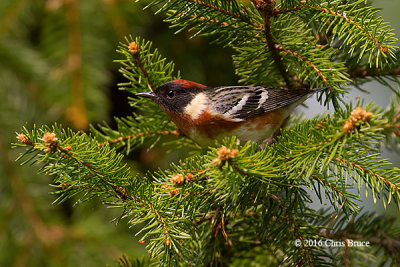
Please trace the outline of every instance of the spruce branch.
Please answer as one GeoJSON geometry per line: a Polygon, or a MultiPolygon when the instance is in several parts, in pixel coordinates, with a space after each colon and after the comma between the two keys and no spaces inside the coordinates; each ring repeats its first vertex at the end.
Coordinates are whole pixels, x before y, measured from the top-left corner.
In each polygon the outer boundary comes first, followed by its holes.
{"type": "Polygon", "coordinates": [[[133,260],[124,255],[118,259],[116,263],[116,267],[142,267],[149,266],[151,262],[150,261],[147,257],[143,257],[142,259],[137,259],[133,260]]]}
{"type": "MultiPolygon", "coordinates": [[[[346,179],[341,180],[336,177],[344,177],[353,172],[354,166],[349,165],[347,170],[343,170],[342,165],[335,164],[335,159],[342,155],[346,158],[356,158],[365,169],[369,166],[375,166],[374,171],[384,174],[377,166],[381,164],[386,164],[384,160],[373,162],[375,156],[372,147],[377,142],[368,140],[383,139],[379,132],[383,129],[377,125],[374,130],[374,124],[382,124],[386,122],[376,119],[365,137],[353,134],[352,131],[367,131],[356,128],[363,124],[371,115],[367,112],[361,111],[357,108],[342,115],[351,119],[351,123],[358,126],[351,126],[352,132],[342,128],[348,121],[341,121],[336,118],[331,118],[323,123],[315,122],[308,126],[297,128],[294,147],[290,145],[293,139],[290,132],[283,131],[282,135],[273,150],[248,154],[251,150],[249,145],[245,146],[239,151],[239,155],[248,155],[243,158],[239,156],[227,161],[240,175],[250,175],[260,182],[272,185],[277,182],[272,177],[285,177],[284,182],[289,184],[298,181],[299,177],[303,177],[303,182],[309,187],[314,187],[321,200],[321,190],[317,185],[311,182],[317,181],[320,186],[327,192],[332,192],[328,198],[335,207],[340,202],[339,210],[344,209],[347,214],[357,210],[357,206],[354,200],[359,201],[359,196],[349,193],[348,190],[351,186],[346,179]],[[256,163],[250,164],[246,161],[250,159],[254,162],[263,162],[262,166],[256,163]],[[304,136],[300,137],[299,129],[304,130],[304,136]],[[326,140],[315,144],[312,139],[321,140],[326,140]],[[345,147],[353,147],[348,153],[345,147]],[[328,129],[322,125],[331,125],[328,129]],[[280,174],[279,168],[285,175],[280,174]],[[319,177],[319,179],[309,179],[319,177]],[[336,122],[336,126],[332,127],[336,122]],[[326,177],[320,175],[327,175],[326,177]]],[[[384,171],[387,181],[366,172],[358,173],[364,178],[375,195],[375,190],[379,191],[383,190],[388,191],[391,197],[396,196],[396,202],[400,199],[397,190],[399,179],[398,173],[395,169],[391,172],[384,171]]],[[[358,181],[359,189],[362,183],[358,181]]],[[[390,203],[390,198],[385,200],[390,203]]]]}
{"type": "Polygon", "coordinates": [[[394,51],[396,48],[395,44],[396,40],[392,31],[382,18],[376,16],[377,11],[370,6],[364,1],[345,2],[339,0],[321,3],[317,2],[313,3],[305,2],[284,2],[281,9],[276,9],[276,16],[287,14],[299,15],[304,20],[312,25],[316,25],[317,31],[329,37],[329,41],[331,45],[338,44],[339,47],[353,54],[355,51],[360,61],[364,54],[367,54],[369,66],[382,67],[381,60],[385,62],[392,62],[395,58],[394,51]]]}
{"type": "MultiPolygon", "coordinates": [[[[277,29],[287,29],[287,18],[272,21],[272,14],[275,7],[274,1],[256,1],[255,4],[264,18],[257,18],[251,9],[247,9],[234,1],[222,5],[217,1],[206,1],[193,6],[185,1],[167,2],[158,12],[164,12],[170,14],[166,21],[171,22],[174,27],[180,27],[179,31],[191,27],[197,30],[194,36],[201,35],[214,35],[218,31],[217,41],[224,42],[238,50],[245,46],[244,51],[249,54],[248,46],[255,42],[264,42],[267,46],[256,44],[254,52],[258,55],[240,55],[234,58],[238,75],[245,78],[240,81],[246,80],[246,84],[252,84],[272,86],[280,86],[280,80],[275,76],[275,72],[279,73],[285,82],[287,87],[330,86],[334,88],[324,102],[332,101],[336,109],[338,106],[337,94],[343,92],[339,87],[349,81],[342,71],[344,66],[332,66],[331,69],[326,67],[326,63],[332,64],[331,58],[325,56],[327,51],[318,51],[318,54],[309,53],[305,56],[294,49],[287,47],[286,40],[276,41],[276,35],[282,35],[277,29]],[[263,19],[264,27],[245,28],[249,26],[229,28],[235,24],[229,14],[241,14],[241,19],[246,13],[246,17],[252,15],[258,20],[263,19]],[[328,58],[325,62],[316,64],[312,62],[320,56],[328,58]],[[306,77],[299,77],[304,75],[304,64],[308,71],[306,77]],[[316,73],[320,79],[313,79],[312,72],[316,73]],[[260,36],[263,32],[266,38],[262,41],[260,36]],[[292,63],[295,63],[297,69],[293,69],[292,63]],[[269,61],[270,56],[273,60],[274,64],[269,61]],[[261,63],[254,63],[254,58],[261,63]],[[245,62],[252,62],[251,67],[245,62]],[[287,56],[297,58],[294,60],[289,58],[287,56]],[[294,80],[298,80],[298,84],[294,84],[294,80]],[[251,76],[257,75],[256,80],[251,76]],[[263,73],[264,68],[269,71],[263,73]],[[267,82],[264,77],[269,77],[267,82]],[[213,7],[220,5],[218,9],[213,7]],[[288,74],[289,65],[291,70],[288,74]]],[[[299,41],[304,47],[304,36],[299,41]]],[[[244,21],[240,20],[235,22],[240,25],[244,21]]],[[[294,29],[299,29],[298,25],[292,25],[294,29]]],[[[293,44],[293,39],[288,42],[293,44]]],[[[157,1],[153,4],[161,3],[157,1]]]]}
{"type": "Polygon", "coordinates": [[[376,236],[376,233],[368,235],[354,233],[354,231],[349,232],[343,231],[328,231],[325,235],[329,238],[339,240],[347,240],[368,241],[372,245],[380,247],[384,249],[399,263],[400,259],[397,253],[400,249],[400,237],[395,238],[391,237],[386,237],[376,236]]]}
{"type": "Polygon", "coordinates": [[[99,148],[101,146],[115,144],[119,142],[124,142],[130,139],[134,139],[139,138],[145,136],[164,135],[170,135],[179,136],[180,134],[176,131],[160,131],[162,130],[155,132],[141,132],[136,134],[132,134],[124,136],[121,136],[116,139],[112,139],[112,140],[101,143],[98,143],[99,148]]]}
{"type": "MultiPolygon", "coordinates": [[[[322,47],[313,47],[310,45],[305,45],[307,49],[296,47],[290,49],[278,44],[275,47],[288,63],[296,74],[294,78],[298,83],[297,87],[314,87],[331,86],[330,91],[332,97],[344,91],[339,87],[348,81],[347,75],[343,72],[344,66],[340,63],[330,62],[329,57],[333,50],[322,47]],[[315,54],[321,54],[321,57],[315,58],[315,54]]],[[[236,67],[236,72],[240,78],[239,82],[255,85],[273,86],[280,82],[275,77],[275,71],[272,67],[274,63],[266,50],[260,50],[262,40],[258,40],[253,43],[247,44],[247,48],[239,47],[234,47],[238,54],[233,56],[234,63],[236,67]],[[271,79],[266,80],[262,77],[271,77],[271,79]]]]}
{"type": "Polygon", "coordinates": [[[308,248],[305,243],[304,239],[305,239],[302,235],[295,221],[289,214],[286,208],[277,196],[271,193],[270,198],[275,201],[284,212],[284,213],[283,217],[288,220],[291,225],[292,225],[294,233],[295,234],[297,239],[301,240],[301,249],[304,254],[304,258],[303,259],[298,265],[302,266],[303,265],[307,263],[310,266],[314,266],[314,265],[313,261],[310,255],[310,252],[308,248]]]}
{"type": "Polygon", "coordinates": [[[152,90],[155,89],[155,85],[154,84],[150,78],[148,73],[146,69],[144,67],[140,57],[140,49],[137,44],[136,42],[130,42],[128,47],[130,52],[132,52],[133,56],[133,64],[135,64],[140,70],[143,75],[146,79],[152,90]]]}
{"type": "MultiPolygon", "coordinates": [[[[188,238],[181,229],[171,229],[179,226],[169,226],[166,217],[169,208],[160,210],[158,205],[154,205],[155,201],[149,193],[153,191],[153,186],[142,179],[132,179],[127,166],[121,163],[122,156],[107,146],[98,147],[94,140],[89,139],[85,134],[62,130],[57,125],[51,129],[33,129],[30,133],[27,129],[17,137],[24,142],[17,146],[25,146],[27,150],[19,159],[33,154],[33,156],[22,163],[38,163],[44,164],[40,171],[55,176],[55,181],[59,186],[61,195],[58,200],[58,203],[79,193],[83,194],[79,201],[95,196],[99,197],[109,205],[122,207],[126,210],[123,217],[132,216],[141,218],[132,223],[136,224],[146,222],[151,226],[142,230],[153,229],[145,234],[144,238],[150,237],[163,242],[164,249],[153,249],[154,255],[167,255],[169,250],[180,246],[179,240],[188,238]],[[154,218],[159,222],[154,224],[154,218]]],[[[156,245],[151,242],[151,246],[156,245]]]]}
{"type": "Polygon", "coordinates": [[[309,46],[307,54],[300,54],[299,52],[295,52],[289,49],[284,48],[280,45],[277,46],[283,56],[289,55],[298,59],[299,63],[296,62],[299,66],[304,65],[302,72],[300,68],[295,77],[298,79],[298,83],[300,83],[301,87],[310,87],[329,86],[329,92],[324,102],[325,105],[331,101],[336,111],[339,107],[338,94],[343,93],[343,89],[339,88],[349,80],[347,76],[343,71],[344,67],[339,63],[334,64],[326,57],[333,51],[322,47],[315,46],[315,50],[309,46]],[[324,58],[315,59],[310,53],[312,50],[317,52],[324,51],[324,58]],[[327,65],[331,65],[330,68],[326,68],[327,65]],[[315,74],[317,75],[315,79],[315,74]],[[322,80],[322,83],[319,81],[322,80]]]}
{"type": "MultiPolygon", "coordinates": [[[[275,46],[289,69],[296,87],[319,87],[330,86],[330,90],[325,93],[327,96],[324,103],[328,104],[331,100],[337,110],[339,106],[338,102],[339,94],[344,92],[341,87],[345,85],[349,82],[348,76],[345,72],[345,65],[341,62],[333,62],[331,59],[335,52],[334,50],[326,46],[316,45],[314,40],[309,37],[304,31],[307,31],[302,23],[298,22],[289,22],[283,20],[275,23],[274,35],[280,42],[275,46]],[[285,28],[291,35],[277,29],[285,28]]],[[[245,47],[242,46],[233,48],[238,52],[233,57],[234,63],[236,68],[236,72],[240,79],[239,82],[252,85],[263,85],[269,87],[277,87],[281,82],[281,76],[277,70],[275,63],[268,48],[265,44],[265,38],[259,38],[254,41],[247,43],[245,47]]]]}
{"type": "MultiPolygon", "coordinates": [[[[389,192],[395,193],[399,195],[400,197],[400,187],[397,182],[400,182],[400,178],[399,177],[395,178],[391,178],[395,180],[390,180],[389,178],[385,178],[380,175],[376,172],[368,169],[354,162],[346,160],[347,159],[338,158],[334,158],[334,160],[345,165],[354,167],[356,169],[366,174],[371,175],[378,179],[380,183],[382,183],[390,188],[389,192]]],[[[387,174],[387,170],[383,171],[387,174]]]]}
{"type": "MultiPolygon", "coordinates": [[[[339,216],[333,225],[320,231],[321,235],[333,240],[342,240],[346,245],[343,249],[347,254],[358,249],[353,246],[352,248],[350,242],[359,241],[369,242],[369,246],[372,250],[374,255],[376,255],[382,251],[384,252],[382,256],[387,255],[391,257],[387,259],[393,263],[393,259],[397,264],[400,260],[397,253],[400,245],[400,240],[399,229],[393,225],[396,218],[378,215],[374,213],[363,212],[357,216],[353,216],[349,219],[344,216],[339,216]]],[[[320,219],[328,217],[323,210],[321,213],[322,216],[315,220],[316,224],[325,225],[327,221],[320,221],[320,219]]],[[[353,254],[354,258],[352,262],[357,258],[357,254],[353,254]]],[[[338,253],[340,256],[341,252],[339,249],[338,253]]]]}
{"type": "Polygon", "coordinates": [[[388,52],[388,48],[387,47],[382,45],[378,39],[370,32],[355,21],[349,18],[348,19],[347,13],[340,13],[329,9],[316,6],[296,6],[292,8],[287,8],[284,10],[276,10],[276,15],[278,15],[282,13],[297,11],[304,9],[314,9],[318,11],[326,13],[338,17],[348,23],[353,25],[353,26],[359,30],[369,38],[379,47],[383,54],[388,52]]]}
{"type": "MultiPolygon", "coordinates": [[[[158,112],[153,118],[149,119],[142,115],[136,115],[136,117],[129,116],[125,118],[115,118],[117,129],[114,129],[106,123],[100,124],[97,127],[91,126],[91,132],[96,138],[99,146],[109,145],[115,147],[115,148],[124,150],[127,154],[131,153],[136,147],[141,145],[147,141],[151,141],[154,145],[164,136],[173,136],[178,137],[180,135],[175,126],[165,118],[165,115],[158,112]]],[[[145,106],[140,104],[142,109],[145,106]]],[[[139,105],[139,103],[134,105],[139,105]]]]}
{"type": "Polygon", "coordinates": [[[399,147],[400,141],[400,113],[399,96],[397,96],[391,103],[385,114],[385,115],[388,119],[388,123],[383,125],[382,124],[383,131],[386,137],[386,146],[389,148],[395,150],[393,151],[398,151],[400,146],[399,147]]]}
{"type": "MultiPolygon", "coordinates": [[[[70,131],[64,131],[58,125],[51,128],[34,129],[30,132],[25,128],[23,134],[29,142],[22,143],[22,145],[30,147],[20,158],[33,154],[30,158],[23,162],[22,164],[45,163],[40,172],[56,175],[55,181],[61,185],[71,185],[76,186],[65,191],[69,194],[74,194],[85,191],[84,185],[90,190],[95,189],[92,194],[109,194],[106,189],[107,187],[124,186],[129,175],[129,170],[126,165],[121,164],[122,157],[113,150],[107,147],[98,148],[96,142],[84,134],[77,134],[70,131]],[[77,175],[78,181],[72,178],[77,175]],[[59,162],[59,164],[52,164],[52,162],[59,162]],[[40,135],[44,136],[41,139],[40,135]],[[68,166],[75,166],[71,168],[68,166]]],[[[65,197],[60,196],[60,201],[65,197]]]]}
{"type": "MultiPolygon", "coordinates": [[[[248,18],[243,17],[240,13],[232,11],[225,9],[229,4],[230,3],[226,3],[226,6],[223,8],[221,8],[209,2],[204,1],[192,0],[184,0],[191,3],[192,3],[196,5],[200,5],[211,9],[217,11],[221,13],[229,16],[236,19],[241,20],[241,21],[256,27],[257,28],[261,28],[261,26],[254,22],[249,21],[248,18]]],[[[232,7],[234,7],[235,1],[232,1],[232,7]]]]}
{"type": "MultiPolygon", "coordinates": [[[[343,193],[335,186],[331,183],[317,175],[313,174],[312,177],[312,178],[316,179],[324,185],[328,185],[335,193],[341,197],[341,200],[339,200],[340,207],[338,209],[338,213],[341,211],[346,203],[347,202],[349,201],[343,193]]],[[[331,202],[333,202],[332,199],[331,202]]]]}
{"type": "Polygon", "coordinates": [[[152,43],[139,38],[132,39],[132,35],[126,38],[125,43],[120,43],[117,52],[118,52],[125,57],[125,59],[115,60],[122,65],[120,71],[126,79],[127,78],[130,82],[128,83],[123,83],[119,84],[120,88],[134,94],[140,91],[141,88],[144,91],[151,90],[160,85],[168,81],[180,78],[179,71],[177,76],[173,74],[175,71],[173,62],[167,62],[166,59],[161,56],[157,49],[152,49],[152,43]]]}
{"type": "Polygon", "coordinates": [[[262,15],[264,22],[264,32],[266,40],[267,45],[270,51],[276,65],[278,69],[288,88],[292,88],[292,84],[289,78],[286,68],[283,63],[280,55],[279,54],[279,49],[276,43],[272,34],[271,23],[271,18],[273,15],[275,7],[275,0],[253,0],[253,2],[256,7],[262,15]]]}
{"type": "Polygon", "coordinates": [[[379,68],[358,68],[356,69],[349,69],[348,72],[350,76],[350,78],[354,79],[358,78],[357,79],[369,77],[384,76],[399,76],[400,74],[400,68],[391,69],[385,70],[383,70],[379,68]]]}
{"type": "MultiPolygon", "coordinates": [[[[371,81],[375,81],[379,83],[386,88],[390,89],[393,93],[398,96],[400,95],[397,86],[400,82],[399,69],[399,65],[396,61],[379,68],[375,67],[371,67],[368,60],[365,56],[361,59],[358,58],[358,55],[343,55],[345,54],[334,57],[338,60],[345,62],[346,66],[346,71],[349,75],[351,79],[351,84],[361,91],[368,92],[368,91],[362,88],[362,85],[367,83],[371,81]]],[[[399,58],[399,50],[397,50],[395,54],[395,58],[399,58]]]]}
{"type": "Polygon", "coordinates": [[[296,57],[304,62],[309,66],[312,67],[315,72],[320,76],[327,86],[330,86],[330,84],[326,77],[322,72],[321,70],[317,68],[315,64],[314,64],[309,60],[303,57],[303,56],[296,52],[294,52],[288,49],[284,49],[281,45],[275,45],[276,49],[282,51],[281,53],[284,55],[287,54],[289,54],[296,57]]]}
{"type": "Polygon", "coordinates": [[[172,26],[178,28],[177,32],[187,29],[194,31],[193,37],[201,35],[214,35],[216,38],[216,42],[228,44],[239,43],[243,43],[247,40],[252,39],[256,32],[259,33],[262,28],[261,24],[261,19],[257,16],[245,5],[239,1],[231,1],[205,0],[201,1],[197,0],[171,1],[161,1],[157,0],[152,2],[149,6],[153,6],[165,2],[165,3],[156,13],[162,12],[169,15],[164,21],[170,22],[172,26]]]}
{"type": "MultiPolygon", "coordinates": [[[[176,263],[193,256],[191,249],[197,246],[189,240],[208,227],[216,245],[223,240],[229,250],[241,242],[233,228],[242,225],[243,216],[237,216],[238,212],[256,212],[268,217],[261,221],[274,221],[280,224],[278,228],[265,228],[264,224],[257,225],[257,231],[251,235],[251,239],[263,242],[273,239],[273,245],[283,248],[287,257],[283,261],[288,263],[311,264],[318,265],[326,255],[315,248],[305,248],[304,244],[299,248],[287,247],[287,243],[296,239],[303,240],[319,236],[314,227],[295,212],[298,208],[306,212],[307,208],[301,202],[307,200],[309,192],[300,188],[302,186],[310,187],[317,181],[330,194],[332,206],[339,202],[338,214],[344,209],[348,215],[355,212],[352,199],[359,200],[358,195],[354,196],[348,193],[349,186],[343,176],[353,172],[354,166],[339,164],[340,170],[334,169],[335,161],[331,162],[329,158],[342,156],[346,158],[365,158],[363,169],[369,166],[371,158],[365,157],[366,147],[370,148],[369,139],[378,139],[382,127],[372,128],[386,122],[366,112],[350,108],[339,115],[323,118],[323,122],[316,120],[298,125],[292,129],[284,131],[279,142],[261,151],[250,143],[240,145],[234,137],[224,141],[224,147],[212,149],[208,154],[190,158],[177,165],[171,165],[170,169],[152,174],[152,183],[147,180],[130,178],[130,173],[122,179],[110,174],[111,169],[103,169],[104,156],[114,157],[112,153],[103,153],[104,149],[111,151],[108,145],[99,147],[97,142],[72,133],[68,134],[55,128],[42,138],[41,137],[47,130],[25,131],[17,137],[24,146],[29,146],[27,153],[39,158],[46,165],[42,168],[48,173],[54,173],[64,195],[60,200],[74,195],[79,192],[87,197],[98,196],[106,200],[109,205],[124,207],[123,218],[134,217],[129,221],[134,224],[144,223],[144,239],[150,238],[149,249],[154,257],[163,259],[164,264],[176,263]],[[345,149],[337,149],[345,144],[355,145],[360,143],[359,149],[364,148],[364,152],[358,151],[356,155],[344,153],[345,149]],[[343,131],[343,124],[350,119],[357,125],[352,131],[343,131]],[[83,141],[92,143],[89,152],[81,149],[86,146],[77,145],[83,141]],[[285,196],[278,196],[283,187],[290,189],[285,196]],[[311,139],[321,142],[319,150],[311,139]],[[301,158],[305,158],[307,162],[299,161],[300,167],[295,162],[301,158]],[[71,170],[71,164],[76,165],[77,172],[71,170]],[[191,230],[193,225],[197,225],[196,230],[191,230]],[[299,257],[298,250],[303,251],[299,257]],[[102,159],[97,154],[102,153],[102,159]],[[268,218],[273,215],[277,218],[268,218]]],[[[376,191],[388,191],[398,202],[399,196],[388,187],[378,188],[375,181],[379,178],[365,172],[357,174],[366,178],[369,187],[376,191]]],[[[397,172],[378,174],[398,187],[397,172]]],[[[219,260],[210,255],[210,259],[219,260]]],[[[322,190],[315,187],[318,193],[322,190]]],[[[380,162],[372,165],[379,166],[380,162]]],[[[118,175],[124,172],[118,171],[118,175]]]]}
{"type": "MultiPolygon", "coordinates": [[[[146,141],[151,140],[153,146],[159,141],[161,136],[171,135],[175,136],[179,136],[176,128],[163,112],[159,112],[159,108],[153,101],[149,101],[145,99],[139,99],[135,96],[134,98],[130,98],[130,104],[137,109],[139,114],[134,114],[125,118],[114,118],[117,125],[117,130],[113,129],[106,123],[101,124],[96,127],[91,126],[91,132],[97,138],[99,147],[108,144],[123,150],[128,154],[136,147],[143,144],[146,141]]],[[[166,59],[162,57],[156,49],[153,50],[151,42],[145,41],[139,38],[134,39],[130,36],[125,43],[121,43],[118,50],[125,58],[117,61],[124,66],[119,71],[131,82],[119,84],[120,88],[134,94],[143,90],[151,90],[165,82],[172,80],[179,79],[179,74],[174,76],[174,64],[171,62],[166,62],[166,59]]]]}
{"type": "MultiPolygon", "coordinates": [[[[254,0],[252,8],[237,1],[196,0],[156,1],[151,5],[164,4],[159,11],[166,12],[173,27],[196,30],[195,35],[214,35],[217,41],[234,48],[237,52],[234,58],[236,70],[243,84],[279,86],[283,79],[288,87],[304,87],[331,86],[326,102],[332,100],[336,108],[335,114],[321,116],[311,120],[299,120],[289,129],[284,129],[275,143],[263,149],[250,142],[244,144],[234,137],[225,139],[215,147],[209,148],[160,170],[142,175],[127,166],[122,155],[115,150],[123,147],[128,154],[134,148],[150,140],[152,147],[162,136],[172,136],[174,145],[179,135],[174,126],[152,101],[130,97],[131,104],[139,112],[130,117],[115,119],[117,126],[115,130],[105,123],[92,128],[91,135],[62,129],[57,126],[23,131],[16,137],[25,151],[19,159],[25,163],[40,164],[40,171],[53,176],[60,195],[58,202],[78,195],[80,202],[96,196],[106,205],[120,208],[122,212],[118,219],[127,219],[129,224],[140,227],[141,240],[148,243],[147,249],[156,263],[166,266],[191,265],[226,265],[234,263],[242,255],[250,256],[264,254],[257,261],[266,263],[265,250],[270,257],[269,262],[285,265],[314,266],[337,264],[336,253],[343,253],[343,263],[353,262],[353,251],[364,253],[363,249],[349,248],[332,250],[306,246],[305,240],[327,238],[370,240],[375,245],[365,251],[375,254],[383,249],[385,255],[392,255],[399,247],[398,235],[381,220],[372,221],[361,214],[362,221],[348,222],[349,217],[360,215],[361,195],[372,191],[373,199],[382,198],[384,206],[393,201],[400,206],[400,170],[388,166],[380,151],[386,136],[396,134],[399,129],[398,103],[394,101],[386,112],[371,104],[364,106],[359,103],[337,109],[337,97],[349,81],[347,56],[339,56],[347,51],[354,52],[357,64],[363,68],[376,62],[376,70],[391,60],[394,48],[390,31],[378,25],[381,20],[375,17],[375,11],[359,1],[281,1],[276,9],[274,0],[254,0]],[[314,211],[311,207],[311,192],[315,192],[318,200],[330,207],[331,214],[314,211]],[[320,41],[314,39],[316,34],[327,37],[330,45],[320,45],[320,41]],[[374,238],[373,233],[378,230],[383,232],[374,238]],[[298,248],[293,243],[297,238],[300,242],[298,248]]],[[[167,81],[178,79],[173,63],[162,57],[150,42],[130,37],[117,49],[125,58],[117,61],[124,66],[119,70],[129,81],[119,85],[132,94],[153,89],[167,81]]]]}

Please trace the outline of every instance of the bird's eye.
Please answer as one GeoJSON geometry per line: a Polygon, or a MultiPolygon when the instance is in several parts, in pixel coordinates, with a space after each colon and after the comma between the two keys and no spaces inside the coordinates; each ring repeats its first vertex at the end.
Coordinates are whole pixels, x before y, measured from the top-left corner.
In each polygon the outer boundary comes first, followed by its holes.
{"type": "Polygon", "coordinates": [[[169,98],[173,98],[175,95],[175,91],[171,90],[169,92],[168,90],[167,97],[169,98]]]}

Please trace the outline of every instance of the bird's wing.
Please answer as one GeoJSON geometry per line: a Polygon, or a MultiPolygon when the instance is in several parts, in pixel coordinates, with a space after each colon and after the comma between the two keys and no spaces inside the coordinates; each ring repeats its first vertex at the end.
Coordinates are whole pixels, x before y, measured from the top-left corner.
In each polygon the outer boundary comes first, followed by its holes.
{"type": "Polygon", "coordinates": [[[261,115],[291,104],[310,94],[314,93],[317,90],[297,89],[293,89],[289,90],[285,89],[268,88],[260,87],[238,86],[232,87],[219,87],[210,95],[213,104],[213,108],[227,117],[237,120],[245,120],[245,119],[261,115]]]}

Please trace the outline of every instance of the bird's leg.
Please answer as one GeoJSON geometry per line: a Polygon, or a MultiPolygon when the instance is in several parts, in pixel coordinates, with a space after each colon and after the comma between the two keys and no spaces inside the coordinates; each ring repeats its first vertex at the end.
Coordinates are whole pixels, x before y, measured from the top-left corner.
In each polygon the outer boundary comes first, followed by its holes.
{"type": "Polygon", "coordinates": [[[274,142],[277,136],[279,136],[281,133],[281,127],[279,127],[273,134],[272,136],[268,138],[262,143],[260,147],[263,149],[264,149],[268,146],[272,145],[274,142]]]}
{"type": "Polygon", "coordinates": [[[281,134],[281,129],[287,124],[288,118],[286,118],[275,132],[260,145],[261,148],[264,149],[268,146],[270,146],[274,143],[276,138],[281,134]]]}

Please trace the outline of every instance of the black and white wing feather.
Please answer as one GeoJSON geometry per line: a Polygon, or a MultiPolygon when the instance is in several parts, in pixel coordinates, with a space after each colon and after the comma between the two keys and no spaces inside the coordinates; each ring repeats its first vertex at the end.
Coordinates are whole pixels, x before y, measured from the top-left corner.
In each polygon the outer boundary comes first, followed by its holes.
{"type": "Polygon", "coordinates": [[[260,87],[238,86],[232,87],[218,87],[210,97],[212,101],[214,109],[228,117],[238,120],[245,120],[245,119],[261,115],[289,105],[309,96],[313,93],[327,89],[329,87],[310,89],[312,90],[302,89],[293,89],[289,90],[285,89],[268,88],[260,87]]]}

